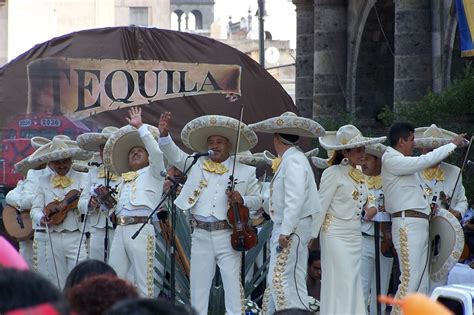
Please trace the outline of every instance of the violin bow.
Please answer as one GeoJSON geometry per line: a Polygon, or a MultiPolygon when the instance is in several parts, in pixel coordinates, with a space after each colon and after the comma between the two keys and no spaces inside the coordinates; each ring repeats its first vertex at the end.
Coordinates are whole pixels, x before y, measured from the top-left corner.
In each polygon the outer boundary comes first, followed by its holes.
{"type": "Polygon", "coordinates": [[[241,135],[240,131],[241,127],[241,123],[243,119],[243,114],[244,106],[242,103],[240,110],[240,116],[238,124],[237,133],[237,139],[235,148],[234,153],[234,158],[232,170],[232,174],[230,175],[231,179],[231,191],[235,190],[234,189],[235,184],[234,181],[234,175],[236,163],[238,156],[237,157],[238,151],[238,149],[240,145],[240,135],[241,135]]]}
{"type": "Polygon", "coordinates": [[[471,136],[468,147],[464,156],[464,160],[462,165],[460,169],[454,186],[453,191],[450,197],[448,204],[448,209],[445,210],[449,210],[455,192],[461,175],[466,165],[468,160],[468,156],[470,151],[474,136],[471,136]]]}

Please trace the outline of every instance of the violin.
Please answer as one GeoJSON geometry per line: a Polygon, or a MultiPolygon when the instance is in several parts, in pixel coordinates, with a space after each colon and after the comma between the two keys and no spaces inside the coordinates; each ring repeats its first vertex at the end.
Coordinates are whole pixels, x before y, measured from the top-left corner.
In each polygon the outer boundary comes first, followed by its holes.
{"type": "Polygon", "coordinates": [[[55,200],[51,202],[45,207],[44,212],[45,216],[55,225],[60,224],[64,221],[69,211],[77,208],[78,201],[81,193],[79,190],[73,189],[66,194],[63,200],[55,200]]]}
{"type": "Polygon", "coordinates": [[[104,205],[108,210],[114,208],[117,203],[116,198],[115,200],[114,196],[116,193],[115,189],[102,185],[98,185],[98,186],[94,188],[94,192],[96,193],[97,197],[100,201],[100,203],[104,205]]]}
{"type": "MultiPolygon", "coordinates": [[[[232,227],[231,244],[234,250],[243,252],[249,250],[257,245],[258,239],[255,229],[250,225],[249,220],[250,217],[248,208],[235,202],[231,202],[227,214],[229,223],[232,227]]],[[[234,185],[233,176],[231,175],[229,180],[233,183],[228,187],[228,191],[232,191],[234,185]]]]}

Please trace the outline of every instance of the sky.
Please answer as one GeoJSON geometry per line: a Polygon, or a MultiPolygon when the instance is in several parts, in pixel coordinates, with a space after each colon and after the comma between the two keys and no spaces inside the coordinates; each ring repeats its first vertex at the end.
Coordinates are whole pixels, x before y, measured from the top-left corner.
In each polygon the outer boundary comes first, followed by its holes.
{"type": "MultiPolygon", "coordinates": [[[[273,39],[284,40],[290,40],[290,44],[291,48],[296,48],[296,18],[295,5],[289,0],[265,0],[265,9],[268,15],[265,19],[264,28],[272,34],[273,39]]],[[[255,32],[258,30],[258,19],[255,15],[258,8],[258,0],[215,0],[215,20],[219,20],[222,25],[227,25],[230,16],[232,16],[232,22],[236,22],[240,20],[241,16],[247,18],[249,7],[253,18],[255,32]]]]}

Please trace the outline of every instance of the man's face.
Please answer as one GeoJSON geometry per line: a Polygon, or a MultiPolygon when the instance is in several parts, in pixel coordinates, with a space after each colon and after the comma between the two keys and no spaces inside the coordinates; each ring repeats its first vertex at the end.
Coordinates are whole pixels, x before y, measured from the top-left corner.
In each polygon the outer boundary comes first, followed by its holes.
{"type": "Polygon", "coordinates": [[[381,163],[380,159],[372,155],[368,154],[367,153],[364,162],[362,166],[363,173],[369,176],[375,176],[380,174],[381,168],[381,163]]]}
{"type": "Polygon", "coordinates": [[[71,167],[72,163],[72,159],[70,158],[66,159],[58,160],[50,162],[50,165],[51,167],[56,173],[57,174],[61,176],[65,176],[69,171],[71,167]]]}
{"type": "Polygon", "coordinates": [[[208,149],[212,150],[215,153],[211,156],[211,160],[215,161],[216,162],[223,162],[229,157],[231,148],[231,144],[229,140],[227,138],[220,136],[214,135],[216,136],[211,136],[207,139],[208,149]]]}
{"type": "Polygon", "coordinates": [[[138,147],[138,146],[133,148],[129,151],[128,158],[128,162],[129,166],[132,171],[136,171],[145,167],[149,165],[148,153],[147,152],[143,147],[138,147]]]}
{"type": "Polygon", "coordinates": [[[321,280],[321,260],[314,260],[308,267],[308,276],[314,280],[321,280]]]}
{"type": "Polygon", "coordinates": [[[401,153],[406,156],[411,156],[413,153],[413,149],[415,144],[414,141],[414,133],[412,132],[411,131],[407,139],[400,138],[398,144],[401,153]]]}

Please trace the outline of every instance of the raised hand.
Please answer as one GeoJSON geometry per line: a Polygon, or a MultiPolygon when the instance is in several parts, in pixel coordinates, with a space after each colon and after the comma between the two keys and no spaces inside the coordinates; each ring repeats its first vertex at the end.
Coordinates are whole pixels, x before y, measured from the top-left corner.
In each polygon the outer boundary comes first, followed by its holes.
{"type": "Polygon", "coordinates": [[[169,126],[171,122],[171,113],[169,112],[164,112],[166,113],[161,114],[158,127],[160,132],[160,136],[163,137],[167,137],[169,133],[169,126]]]}
{"type": "Polygon", "coordinates": [[[141,108],[139,107],[133,107],[128,111],[129,113],[129,117],[131,118],[126,117],[127,122],[132,126],[138,129],[139,128],[143,125],[141,114],[141,108]]]}
{"type": "Polygon", "coordinates": [[[463,137],[467,136],[466,135],[466,133],[464,133],[457,135],[452,141],[456,146],[460,147],[467,146],[469,143],[469,141],[463,137]]]}

